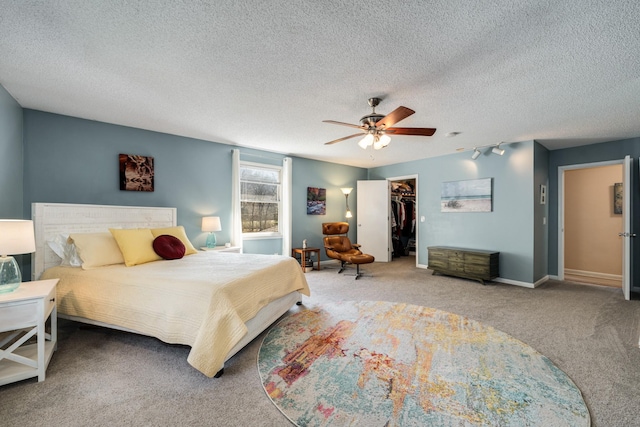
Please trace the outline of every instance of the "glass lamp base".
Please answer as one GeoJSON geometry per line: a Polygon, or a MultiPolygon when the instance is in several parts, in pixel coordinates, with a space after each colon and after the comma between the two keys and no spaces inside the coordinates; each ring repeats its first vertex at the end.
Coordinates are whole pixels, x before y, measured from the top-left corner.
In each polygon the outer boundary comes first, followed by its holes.
{"type": "Polygon", "coordinates": [[[207,236],[206,243],[206,247],[209,248],[214,248],[216,245],[216,237],[214,233],[213,232],[209,232],[211,233],[207,236]]]}
{"type": "Polygon", "coordinates": [[[0,257],[0,294],[5,293],[12,292],[20,286],[22,279],[19,267],[14,257],[10,256],[3,257],[0,257]]]}

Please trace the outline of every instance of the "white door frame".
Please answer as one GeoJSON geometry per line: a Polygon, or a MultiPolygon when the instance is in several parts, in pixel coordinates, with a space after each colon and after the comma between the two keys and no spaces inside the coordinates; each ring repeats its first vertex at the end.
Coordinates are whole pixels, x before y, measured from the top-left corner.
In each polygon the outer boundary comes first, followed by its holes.
{"type": "MultiPolygon", "coordinates": [[[[624,165],[624,159],[617,160],[589,163],[560,166],[558,168],[558,270],[557,274],[558,280],[564,280],[564,249],[565,245],[564,224],[564,185],[565,181],[564,176],[565,171],[570,170],[586,169],[604,166],[615,165],[624,165]]],[[[623,256],[628,256],[628,254],[623,254],[623,256]]]]}
{"type": "MultiPolygon", "coordinates": [[[[415,194],[415,217],[416,225],[415,229],[416,251],[415,260],[416,268],[419,264],[419,253],[420,249],[419,240],[419,231],[418,233],[420,223],[419,218],[419,204],[418,202],[419,194],[418,190],[419,186],[419,177],[417,174],[407,175],[397,177],[393,177],[387,178],[388,182],[415,179],[415,186],[414,190],[415,194]]],[[[389,220],[388,226],[390,231],[390,218],[389,220]]],[[[391,196],[389,193],[389,200],[391,196]]]]}

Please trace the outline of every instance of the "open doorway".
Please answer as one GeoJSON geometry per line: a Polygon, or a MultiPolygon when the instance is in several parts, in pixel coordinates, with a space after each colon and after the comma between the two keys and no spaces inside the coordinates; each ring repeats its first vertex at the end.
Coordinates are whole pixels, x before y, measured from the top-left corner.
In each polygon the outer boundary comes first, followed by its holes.
{"type": "Polygon", "coordinates": [[[391,213],[389,223],[391,237],[392,257],[392,261],[405,262],[417,265],[419,247],[418,242],[418,206],[417,201],[418,187],[417,189],[418,181],[416,174],[410,176],[396,177],[388,179],[390,186],[390,193],[391,213]]]}
{"type": "Polygon", "coordinates": [[[564,188],[564,264],[564,279],[573,282],[618,287],[622,287],[623,250],[621,237],[617,234],[623,229],[622,206],[616,204],[617,191],[621,187],[623,179],[623,167],[622,163],[612,164],[608,163],[586,165],[582,167],[565,170],[563,174],[564,188]]]}

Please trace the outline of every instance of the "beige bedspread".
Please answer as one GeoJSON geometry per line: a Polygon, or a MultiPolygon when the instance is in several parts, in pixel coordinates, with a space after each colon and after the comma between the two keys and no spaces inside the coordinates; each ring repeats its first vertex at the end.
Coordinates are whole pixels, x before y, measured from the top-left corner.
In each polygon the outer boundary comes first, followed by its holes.
{"type": "Polygon", "coordinates": [[[58,313],[81,317],[122,327],[155,337],[168,343],[186,344],[192,347],[187,362],[210,378],[223,367],[225,356],[247,332],[245,322],[255,316],[258,311],[269,303],[293,291],[309,295],[309,289],[302,270],[293,258],[280,256],[222,253],[209,251],[187,256],[179,260],[161,261],[129,267],[123,264],[87,270],[63,266],[47,269],[40,278],[59,278],[57,293],[58,313]]]}

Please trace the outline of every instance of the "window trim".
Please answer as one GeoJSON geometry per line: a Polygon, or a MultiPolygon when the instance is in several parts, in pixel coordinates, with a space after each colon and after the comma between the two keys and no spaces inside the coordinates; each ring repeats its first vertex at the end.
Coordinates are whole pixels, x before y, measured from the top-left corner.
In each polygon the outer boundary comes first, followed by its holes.
{"type": "Polygon", "coordinates": [[[283,238],[282,225],[283,193],[282,185],[283,186],[282,178],[283,180],[283,167],[279,165],[274,165],[266,163],[260,163],[240,160],[239,165],[239,171],[238,175],[240,190],[240,202],[242,205],[242,187],[241,170],[243,167],[261,169],[270,169],[278,172],[279,177],[277,187],[278,185],[278,192],[277,196],[278,200],[278,232],[246,232],[242,231],[242,240],[249,240],[274,239],[279,239],[283,238]]]}

